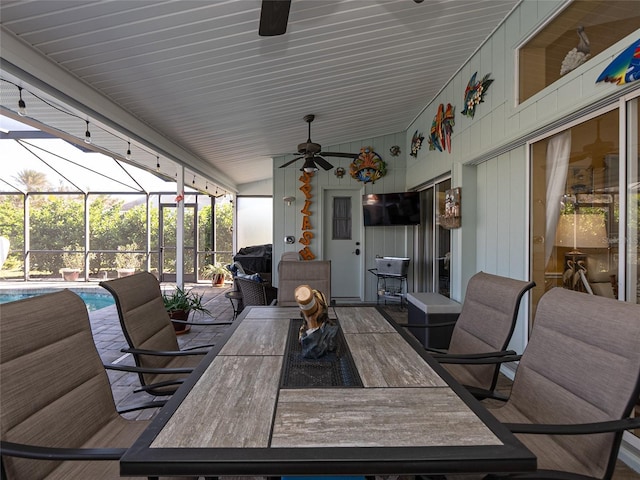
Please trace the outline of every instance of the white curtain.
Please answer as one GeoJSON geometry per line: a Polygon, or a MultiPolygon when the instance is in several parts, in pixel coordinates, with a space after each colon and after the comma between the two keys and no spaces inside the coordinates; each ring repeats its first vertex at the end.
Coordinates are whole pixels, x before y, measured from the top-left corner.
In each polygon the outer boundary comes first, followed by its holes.
{"type": "Polygon", "coordinates": [[[548,263],[553,249],[556,232],[561,206],[561,201],[564,196],[571,149],[571,131],[568,130],[552,137],[547,144],[546,159],[546,218],[545,241],[545,265],[548,263]]]}

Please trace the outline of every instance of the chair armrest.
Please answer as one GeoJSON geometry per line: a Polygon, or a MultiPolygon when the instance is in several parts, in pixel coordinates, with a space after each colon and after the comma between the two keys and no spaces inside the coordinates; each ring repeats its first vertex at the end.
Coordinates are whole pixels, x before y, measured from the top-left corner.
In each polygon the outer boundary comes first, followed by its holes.
{"type": "Polygon", "coordinates": [[[463,359],[472,359],[485,358],[498,357],[513,356],[517,356],[516,352],[512,350],[507,350],[505,351],[500,351],[477,353],[464,354],[450,353],[442,353],[432,354],[432,356],[440,361],[440,359],[458,358],[463,359]]]}
{"type": "MultiPolygon", "coordinates": [[[[184,379],[177,379],[173,380],[169,380],[155,383],[142,386],[133,391],[135,393],[144,392],[148,392],[156,390],[158,388],[175,385],[179,386],[184,383],[184,379]]],[[[157,395],[171,395],[177,390],[177,386],[176,389],[157,395]]]]}
{"type": "Polygon", "coordinates": [[[159,408],[163,407],[166,403],[166,401],[151,401],[140,404],[125,407],[118,409],[118,413],[122,414],[135,411],[152,408],[159,408]]]}
{"type": "Polygon", "coordinates": [[[166,374],[175,374],[192,373],[193,368],[150,368],[131,366],[123,365],[107,364],[103,364],[104,368],[108,370],[121,371],[132,373],[166,374]]]}
{"type": "Polygon", "coordinates": [[[36,446],[3,441],[0,441],[0,454],[8,456],[33,459],[42,460],[57,460],[61,461],[70,460],[119,460],[126,451],[126,448],[67,448],[36,446]]]}
{"type": "Polygon", "coordinates": [[[183,320],[171,319],[171,322],[181,324],[197,326],[203,326],[230,325],[233,323],[231,322],[195,322],[187,320],[183,320]]]}
{"type": "MultiPolygon", "coordinates": [[[[205,348],[208,349],[215,346],[215,344],[201,344],[203,345],[198,345],[190,347],[186,347],[181,350],[183,352],[189,352],[194,350],[201,349],[205,348]]],[[[204,354],[208,353],[208,350],[203,352],[204,354]]]]}
{"type": "Polygon", "coordinates": [[[142,355],[163,356],[176,356],[199,355],[207,355],[208,351],[183,350],[177,351],[161,351],[141,349],[131,348],[124,348],[120,351],[124,353],[129,353],[142,355]]]}
{"type": "Polygon", "coordinates": [[[441,349],[432,347],[424,347],[427,352],[434,354],[446,354],[449,352],[445,349],[441,349]]]}
{"type": "Polygon", "coordinates": [[[398,325],[402,327],[413,328],[436,328],[443,327],[452,326],[456,324],[456,323],[455,319],[454,321],[445,322],[434,324],[420,324],[402,323],[398,323],[398,325]]]}
{"type": "Polygon", "coordinates": [[[608,421],[580,424],[537,424],[515,423],[505,423],[504,425],[513,433],[540,434],[574,435],[593,434],[616,432],[628,430],[640,427],[640,417],[634,417],[608,421]]]}
{"type": "Polygon", "coordinates": [[[476,365],[489,364],[505,363],[517,361],[521,360],[521,355],[508,355],[510,356],[494,357],[466,358],[462,358],[453,356],[450,358],[445,358],[443,357],[435,359],[440,363],[445,364],[467,364],[471,365],[476,364],[476,365]]]}

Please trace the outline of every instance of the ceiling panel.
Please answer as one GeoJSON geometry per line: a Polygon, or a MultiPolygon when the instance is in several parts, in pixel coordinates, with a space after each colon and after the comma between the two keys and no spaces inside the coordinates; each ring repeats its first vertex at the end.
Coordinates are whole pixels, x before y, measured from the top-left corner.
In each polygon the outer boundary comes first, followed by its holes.
{"type": "MultiPolygon", "coordinates": [[[[411,0],[292,0],[287,34],[275,37],[258,37],[260,0],[207,1],[195,0],[164,1],[128,0],[89,2],[46,0],[3,0],[0,4],[2,26],[164,136],[226,174],[238,185],[271,177],[271,156],[295,151],[297,144],[307,140],[307,126],[301,117],[311,112],[317,116],[312,129],[313,141],[329,146],[405,130],[413,119],[508,14],[518,0],[434,0],[417,3],[411,0]]],[[[61,114],[41,112],[41,120],[63,128],[76,128],[77,119],[63,119],[61,114]]],[[[104,139],[106,148],[122,149],[122,139],[104,139]]]]}

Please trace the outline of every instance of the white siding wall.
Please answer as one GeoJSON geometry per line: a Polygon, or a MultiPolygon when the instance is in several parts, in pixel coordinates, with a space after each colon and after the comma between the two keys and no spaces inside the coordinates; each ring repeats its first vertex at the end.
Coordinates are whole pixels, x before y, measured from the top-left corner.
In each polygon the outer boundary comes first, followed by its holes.
{"type": "MultiPolygon", "coordinates": [[[[297,242],[301,235],[302,212],[305,197],[299,189],[302,160],[285,168],[278,167],[292,157],[275,157],[273,173],[274,183],[274,239],[273,254],[274,282],[277,286],[277,263],[283,251],[299,251],[304,246],[297,242]],[[287,208],[282,199],[287,196],[294,196],[297,201],[291,206],[287,208]],[[291,245],[285,245],[284,240],[285,235],[293,235],[297,241],[291,245]]],[[[407,149],[404,145],[405,134],[402,132],[385,136],[337,145],[322,145],[326,151],[359,152],[361,147],[371,146],[387,164],[387,174],[374,184],[368,183],[364,185],[364,193],[388,193],[405,191],[407,149]],[[400,145],[402,152],[397,158],[390,155],[389,149],[395,145],[400,145]]],[[[415,227],[370,227],[364,229],[362,254],[365,259],[365,268],[363,273],[365,281],[365,301],[376,301],[376,278],[366,270],[375,267],[375,255],[412,256],[415,227]]],[[[362,188],[363,184],[349,176],[349,158],[326,158],[335,167],[342,166],[348,172],[340,179],[336,177],[333,170],[316,172],[312,181],[312,222],[314,238],[310,247],[317,259],[322,259],[321,241],[323,234],[323,224],[317,214],[322,204],[322,188],[362,188]]],[[[361,204],[354,207],[361,208],[361,204]]]]}
{"type": "MultiPolygon", "coordinates": [[[[405,144],[409,145],[416,128],[425,135],[425,143],[417,158],[407,157],[407,184],[409,188],[452,171],[452,186],[462,186],[463,217],[462,228],[453,231],[453,266],[452,298],[463,299],[466,281],[474,273],[481,270],[496,274],[525,279],[529,277],[529,194],[529,179],[526,148],[522,139],[531,136],[544,127],[603,99],[614,96],[621,89],[611,84],[595,83],[596,78],[614,57],[638,37],[640,29],[521,104],[516,106],[516,48],[553,14],[562,2],[527,0],[521,4],[468,61],[407,129],[405,144]],[[432,121],[440,103],[454,105],[456,114],[451,154],[428,150],[426,142],[432,121]],[[474,119],[461,115],[464,89],[475,71],[479,78],[489,73],[494,80],[482,104],[477,107],[474,119]],[[478,159],[499,147],[516,143],[511,150],[474,166],[478,159]],[[455,164],[468,165],[477,170],[475,177],[466,174],[455,164]],[[464,238],[472,238],[476,244],[473,252],[470,242],[464,238]]],[[[521,352],[526,343],[526,320],[528,313],[526,308],[521,311],[517,328],[511,346],[521,352]]]]}

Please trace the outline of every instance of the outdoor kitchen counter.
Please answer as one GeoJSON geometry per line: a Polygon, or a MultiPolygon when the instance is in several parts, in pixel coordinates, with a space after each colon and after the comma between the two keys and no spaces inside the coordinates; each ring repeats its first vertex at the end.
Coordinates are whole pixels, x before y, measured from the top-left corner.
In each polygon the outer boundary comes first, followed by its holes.
{"type": "Polygon", "coordinates": [[[404,474],[502,471],[514,472],[533,470],[536,459],[474,399],[458,385],[422,350],[417,342],[387,319],[374,307],[340,307],[330,313],[337,317],[363,387],[284,388],[281,381],[291,320],[300,317],[296,307],[254,307],[247,310],[232,326],[225,339],[217,345],[121,460],[121,474],[126,475],[243,475],[404,474]]]}

